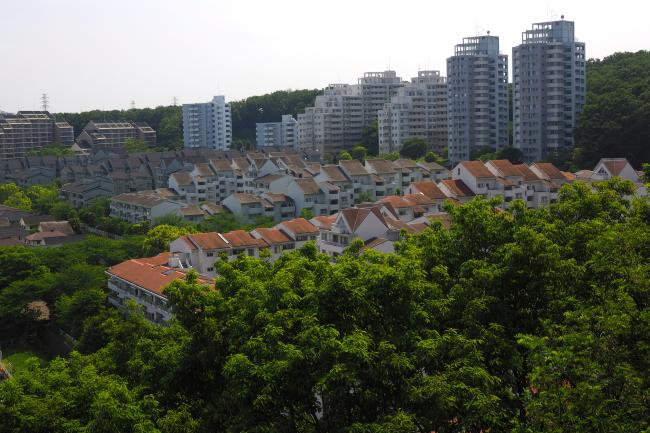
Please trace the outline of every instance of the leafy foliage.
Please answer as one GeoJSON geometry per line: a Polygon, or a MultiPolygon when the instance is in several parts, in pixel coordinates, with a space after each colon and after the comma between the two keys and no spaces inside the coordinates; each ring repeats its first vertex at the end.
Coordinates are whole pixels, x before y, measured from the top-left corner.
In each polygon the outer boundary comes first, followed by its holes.
{"type": "Polygon", "coordinates": [[[650,64],[650,51],[640,51],[635,53],[617,53],[600,60],[588,60],[587,65],[587,95],[583,113],[579,118],[575,134],[576,153],[572,156],[579,167],[593,167],[601,157],[625,157],[636,167],[640,167],[641,163],[650,161],[650,149],[647,144],[650,133],[650,64]]]}
{"type": "Polygon", "coordinates": [[[478,432],[482,431],[541,432],[647,431],[650,426],[648,410],[650,342],[650,205],[647,199],[629,198],[633,185],[616,179],[591,187],[580,182],[562,187],[557,202],[546,209],[527,209],[524,202],[515,201],[507,211],[495,210],[496,203],[478,198],[463,206],[447,206],[452,222],[448,229],[437,223],[420,235],[409,236],[397,243],[395,255],[366,250],[357,239],[334,263],[311,243],[272,262],[242,256],[218,261],[216,288],[200,285],[195,272],[165,288],[177,320],[164,328],[148,324],[133,305],[125,317],[97,305],[101,295],[92,289],[94,268],[73,270],[63,277],[64,263],[97,262],[102,254],[110,261],[119,259],[91,244],[48,255],[17,247],[0,253],[0,307],[33,293],[55,299],[54,315],[80,334],[78,351],[67,360],[57,360],[0,384],[0,431],[86,430],[223,432],[478,432]]]}
{"type": "Polygon", "coordinates": [[[427,151],[427,144],[425,140],[421,138],[417,137],[413,137],[404,141],[401,148],[399,152],[400,156],[411,159],[418,159],[424,157],[427,151]]]}

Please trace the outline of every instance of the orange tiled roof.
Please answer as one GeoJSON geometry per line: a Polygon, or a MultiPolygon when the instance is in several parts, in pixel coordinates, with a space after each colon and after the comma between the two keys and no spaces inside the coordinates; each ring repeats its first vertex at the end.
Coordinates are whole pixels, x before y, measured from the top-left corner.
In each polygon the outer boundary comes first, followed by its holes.
{"type": "Polygon", "coordinates": [[[419,181],[417,182],[413,182],[412,185],[415,188],[420,192],[426,196],[432,199],[445,199],[446,197],[445,195],[436,184],[435,182],[429,181],[419,181]]]}
{"type": "MultiPolygon", "coordinates": [[[[166,252],[154,257],[128,260],[108,268],[108,273],[156,294],[162,295],[162,289],[174,281],[180,279],[185,278],[186,273],[181,270],[167,266],[168,258],[170,254],[166,252]]],[[[204,284],[213,284],[214,280],[203,277],[199,277],[199,281],[204,284]]]]}
{"type": "Polygon", "coordinates": [[[292,220],[281,223],[288,229],[297,234],[301,234],[318,233],[319,229],[304,218],[297,218],[292,220]]]}

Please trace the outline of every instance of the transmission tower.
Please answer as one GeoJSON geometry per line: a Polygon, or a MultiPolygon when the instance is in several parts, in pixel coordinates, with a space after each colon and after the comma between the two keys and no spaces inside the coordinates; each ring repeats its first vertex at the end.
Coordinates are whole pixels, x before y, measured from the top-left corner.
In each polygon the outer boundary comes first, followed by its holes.
{"type": "Polygon", "coordinates": [[[177,106],[178,104],[178,100],[176,96],[174,96],[173,99],[173,106],[177,106]]]}
{"type": "Polygon", "coordinates": [[[131,109],[135,109],[135,102],[133,99],[130,103],[130,107],[131,109]]]}
{"type": "Polygon", "coordinates": [[[49,98],[47,94],[45,93],[43,93],[41,97],[42,109],[44,111],[48,111],[49,105],[49,98]]]}

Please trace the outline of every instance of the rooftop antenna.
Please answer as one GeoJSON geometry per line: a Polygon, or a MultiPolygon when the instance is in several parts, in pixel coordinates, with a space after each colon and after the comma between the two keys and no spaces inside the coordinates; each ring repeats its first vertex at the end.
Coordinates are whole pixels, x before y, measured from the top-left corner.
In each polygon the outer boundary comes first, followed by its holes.
{"type": "Polygon", "coordinates": [[[47,94],[45,93],[43,93],[41,97],[42,109],[44,111],[48,111],[49,105],[49,98],[47,94]]]}

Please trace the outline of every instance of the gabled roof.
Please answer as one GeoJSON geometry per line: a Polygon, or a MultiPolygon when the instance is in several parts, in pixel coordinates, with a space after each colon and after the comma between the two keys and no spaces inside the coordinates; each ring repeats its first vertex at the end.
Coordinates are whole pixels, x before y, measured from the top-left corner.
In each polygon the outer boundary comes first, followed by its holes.
{"type": "Polygon", "coordinates": [[[230,195],[235,199],[241,204],[249,204],[260,203],[260,205],[263,201],[264,200],[260,197],[252,194],[246,193],[234,193],[230,195]]]}
{"type": "Polygon", "coordinates": [[[356,160],[339,160],[339,166],[343,168],[351,176],[356,176],[367,175],[369,174],[366,168],[362,165],[360,161],[356,160]]]}
{"type": "Polygon", "coordinates": [[[60,237],[64,237],[68,236],[68,234],[58,231],[46,231],[44,232],[36,232],[30,235],[26,236],[25,240],[30,241],[39,241],[48,238],[60,237]]]}
{"type": "Polygon", "coordinates": [[[611,176],[619,176],[623,169],[630,163],[624,158],[603,158],[598,162],[604,165],[611,176]]]}
{"type": "Polygon", "coordinates": [[[418,182],[414,182],[410,185],[426,196],[434,200],[439,199],[445,199],[446,197],[444,193],[440,189],[435,182],[431,181],[420,181],[418,182]]]}
{"type": "Polygon", "coordinates": [[[189,172],[176,172],[170,175],[176,180],[176,181],[178,185],[184,186],[191,185],[192,183],[192,178],[189,172]]]}
{"type": "MultiPolygon", "coordinates": [[[[167,265],[170,253],[164,252],[157,256],[146,258],[134,259],[126,261],[108,268],[107,273],[129,282],[151,292],[162,295],[162,289],[175,280],[184,279],[186,274],[183,270],[176,268],[172,268],[167,265]]],[[[202,284],[214,284],[214,280],[201,276],[198,281],[202,284]]]]}
{"type": "Polygon", "coordinates": [[[201,176],[206,177],[210,177],[215,175],[214,171],[212,169],[208,163],[198,163],[194,165],[194,170],[201,176]]]}
{"type": "Polygon", "coordinates": [[[226,233],[224,233],[223,236],[229,243],[233,248],[238,247],[245,247],[252,246],[256,247],[263,246],[263,243],[253,237],[247,232],[243,230],[237,230],[226,233]]]}
{"type": "Polygon", "coordinates": [[[332,225],[335,221],[337,216],[337,214],[332,214],[334,215],[326,216],[317,216],[311,219],[310,222],[311,222],[315,225],[321,228],[328,229],[330,229],[332,225]]]}
{"type": "Polygon", "coordinates": [[[282,222],[276,227],[281,226],[285,227],[292,232],[296,234],[309,234],[318,233],[319,231],[318,227],[317,227],[305,219],[303,218],[298,218],[291,220],[282,222]]]}
{"type": "Polygon", "coordinates": [[[227,249],[231,247],[225,237],[218,233],[214,232],[207,232],[205,233],[200,233],[190,234],[183,237],[183,238],[189,241],[188,245],[193,245],[204,250],[208,250],[227,249]]]}
{"type": "Polygon", "coordinates": [[[388,227],[385,219],[378,207],[372,207],[370,208],[351,208],[343,209],[340,213],[342,218],[343,218],[350,229],[353,233],[366,219],[370,214],[374,214],[384,226],[388,227]]]}
{"type": "Polygon", "coordinates": [[[554,164],[545,162],[535,162],[532,166],[536,167],[547,179],[554,180],[566,180],[565,176],[561,172],[554,164]]]}
{"type": "Polygon", "coordinates": [[[524,182],[525,181],[538,181],[540,180],[538,176],[525,164],[521,163],[523,164],[517,164],[513,166],[520,172],[523,177],[524,182]]]}
{"type": "Polygon", "coordinates": [[[263,197],[267,200],[273,203],[277,203],[288,202],[292,203],[293,201],[290,197],[286,195],[281,193],[277,193],[265,192],[264,194],[263,192],[263,197]]]}
{"type": "Polygon", "coordinates": [[[289,243],[293,242],[290,238],[279,229],[271,228],[256,228],[253,232],[270,245],[289,243]]]}
{"type": "Polygon", "coordinates": [[[320,172],[325,174],[330,182],[348,182],[349,180],[341,170],[339,166],[335,165],[323,165],[320,172]]]}
{"type": "Polygon", "coordinates": [[[181,214],[183,216],[205,216],[206,213],[197,205],[187,205],[189,206],[182,207],[177,210],[177,212],[181,214]]]}
{"type": "Polygon", "coordinates": [[[59,232],[63,233],[67,235],[74,234],[74,231],[68,221],[47,221],[39,223],[39,231],[44,232],[59,232]]]}
{"type": "Polygon", "coordinates": [[[302,190],[304,194],[312,195],[313,194],[318,194],[320,191],[320,187],[318,183],[312,178],[301,179],[294,179],[293,182],[302,190]]]}
{"type": "Polygon", "coordinates": [[[506,177],[517,177],[522,176],[521,171],[514,165],[508,160],[503,159],[501,160],[491,160],[486,163],[490,164],[498,170],[500,175],[506,177]]]}
{"type": "Polygon", "coordinates": [[[224,159],[212,159],[211,158],[210,163],[213,167],[213,168],[219,172],[231,172],[233,169],[229,161],[224,159]]]}
{"type": "Polygon", "coordinates": [[[372,171],[377,174],[389,174],[396,173],[396,168],[392,161],[388,160],[378,159],[367,159],[365,162],[366,166],[370,166],[372,171]]]}
{"type": "Polygon", "coordinates": [[[451,191],[454,196],[459,197],[471,197],[476,196],[467,185],[461,180],[445,179],[440,182],[447,187],[451,191]]]}
{"type": "Polygon", "coordinates": [[[477,178],[493,178],[495,177],[485,166],[483,162],[479,161],[462,161],[458,164],[461,165],[473,176],[477,178]]]}

